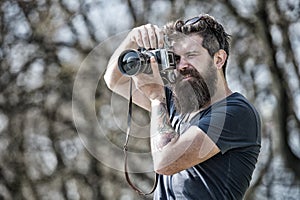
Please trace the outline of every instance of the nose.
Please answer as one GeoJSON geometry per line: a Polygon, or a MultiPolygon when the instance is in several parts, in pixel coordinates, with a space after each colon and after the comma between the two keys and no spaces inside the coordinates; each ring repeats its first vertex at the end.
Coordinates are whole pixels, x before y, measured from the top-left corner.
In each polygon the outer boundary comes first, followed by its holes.
{"type": "Polygon", "coordinates": [[[178,72],[186,70],[189,66],[189,64],[186,59],[182,56],[181,55],[180,60],[177,65],[177,71],[180,71],[178,72]]]}

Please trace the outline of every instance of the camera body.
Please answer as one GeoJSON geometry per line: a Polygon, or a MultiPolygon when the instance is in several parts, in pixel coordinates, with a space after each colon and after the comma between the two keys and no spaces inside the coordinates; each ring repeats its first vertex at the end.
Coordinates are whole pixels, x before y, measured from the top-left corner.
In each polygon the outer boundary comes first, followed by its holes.
{"type": "Polygon", "coordinates": [[[180,56],[171,51],[164,49],[151,49],[147,50],[143,48],[139,48],[138,50],[130,49],[123,51],[119,57],[118,62],[118,66],[121,73],[125,75],[130,77],[142,73],[151,74],[152,72],[150,61],[150,56],[154,56],[158,64],[160,74],[165,85],[175,82],[176,77],[174,71],[176,68],[176,64],[180,60],[180,56]]]}

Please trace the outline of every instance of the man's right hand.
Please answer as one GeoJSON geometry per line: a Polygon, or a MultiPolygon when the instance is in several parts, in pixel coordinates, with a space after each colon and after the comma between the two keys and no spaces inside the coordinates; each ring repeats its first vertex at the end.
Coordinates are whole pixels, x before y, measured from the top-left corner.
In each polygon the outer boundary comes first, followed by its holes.
{"type": "Polygon", "coordinates": [[[146,49],[150,49],[151,48],[155,49],[159,48],[163,48],[164,42],[164,36],[163,32],[157,25],[147,24],[135,28],[133,29],[132,30],[128,35],[130,42],[132,42],[131,44],[135,46],[135,48],[142,47],[146,49]]]}

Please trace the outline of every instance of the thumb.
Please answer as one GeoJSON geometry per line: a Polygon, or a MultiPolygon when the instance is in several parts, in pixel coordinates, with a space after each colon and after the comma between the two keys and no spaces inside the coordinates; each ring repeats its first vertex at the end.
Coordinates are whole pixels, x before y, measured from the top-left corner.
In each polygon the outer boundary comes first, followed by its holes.
{"type": "Polygon", "coordinates": [[[151,65],[151,66],[153,73],[154,77],[155,76],[159,75],[159,71],[158,64],[156,61],[155,57],[153,56],[152,55],[150,59],[151,65]]]}

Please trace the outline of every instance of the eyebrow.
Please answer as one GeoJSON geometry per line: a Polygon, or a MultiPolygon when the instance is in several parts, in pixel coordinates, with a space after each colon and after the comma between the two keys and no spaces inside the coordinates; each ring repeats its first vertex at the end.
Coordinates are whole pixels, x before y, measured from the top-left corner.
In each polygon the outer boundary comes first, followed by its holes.
{"type": "Polygon", "coordinates": [[[184,55],[193,54],[200,54],[200,51],[196,50],[191,50],[193,51],[189,51],[183,54],[186,54],[184,55]]]}

